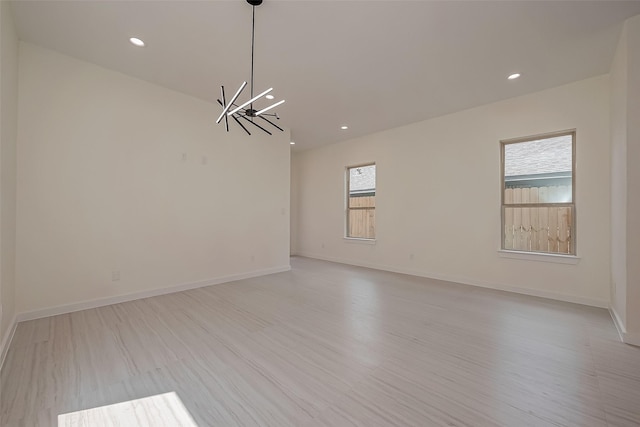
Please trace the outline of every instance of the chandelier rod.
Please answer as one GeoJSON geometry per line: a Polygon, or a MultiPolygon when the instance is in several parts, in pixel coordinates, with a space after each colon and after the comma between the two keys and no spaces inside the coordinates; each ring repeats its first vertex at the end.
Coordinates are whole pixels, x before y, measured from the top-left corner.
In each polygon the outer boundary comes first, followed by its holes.
{"type": "MultiPolygon", "coordinates": [[[[251,81],[250,96],[252,100],[254,97],[254,55],[255,33],[255,12],[256,6],[252,4],[252,30],[251,53],[251,81]]],[[[250,106],[251,110],[253,110],[253,101],[250,106]]]]}

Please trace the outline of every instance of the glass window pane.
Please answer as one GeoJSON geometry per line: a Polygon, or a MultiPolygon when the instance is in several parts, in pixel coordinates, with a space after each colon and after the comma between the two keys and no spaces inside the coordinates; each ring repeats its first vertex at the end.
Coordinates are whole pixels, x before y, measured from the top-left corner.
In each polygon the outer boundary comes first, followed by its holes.
{"type": "Polygon", "coordinates": [[[371,239],[375,238],[375,213],[376,179],[376,165],[368,165],[349,168],[348,170],[349,176],[347,226],[347,237],[371,239]]]}
{"type": "Polygon", "coordinates": [[[575,254],[573,216],[572,207],[532,207],[516,208],[504,207],[503,248],[508,250],[542,252],[564,254],[575,254]]]}
{"type": "Polygon", "coordinates": [[[370,195],[375,195],[376,171],[375,165],[370,165],[366,166],[356,167],[349,169],[349,192],[350,196],[369,194],[370,195]]]}
{"type": "Polygon", "coordinates": [[[504,145],[504,193],[505,204],[552,203],[572,203],[573,134],[504,145]]]}
{"type": "Polygon", "coordinates": [[[375,209],[349,209],[348,228],[348,237],[372,239],[375,238],[375,209]]]}

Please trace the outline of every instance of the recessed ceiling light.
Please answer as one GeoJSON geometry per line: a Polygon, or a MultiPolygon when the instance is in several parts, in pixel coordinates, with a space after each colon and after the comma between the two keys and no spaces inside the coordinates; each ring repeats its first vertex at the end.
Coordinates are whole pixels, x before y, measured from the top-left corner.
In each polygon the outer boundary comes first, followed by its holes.
{"type": "Polygon", "coordinates": [[[509,80],[513,80],[518,78],[522,75],[519,73],[514,73],[508,76],[508,78],[509,80]]]}
{"type": "Polygon", "coordinates": [[[341,127],[342,130],[347,130],[348,128],[348,126],[344,125],[342,126],[341,127]]]}
{"type": "Polygon", "coordinates": [[[270,94],[268,95],[266,95],[265,98],[270,100],[274,99],[274,96],[270,94]]]}
{"type": "Polygon", "coordinates": [[[145,45],[145,44],[141,39],[134,37],[132,37],[128,40],[134,45],[140,47],[144,47],[145,45]]]}
{"type": "Polygon", "coordinates": [[[295,142],[291,141],[290,144],[291,145],[295,145],[295,142]]]}

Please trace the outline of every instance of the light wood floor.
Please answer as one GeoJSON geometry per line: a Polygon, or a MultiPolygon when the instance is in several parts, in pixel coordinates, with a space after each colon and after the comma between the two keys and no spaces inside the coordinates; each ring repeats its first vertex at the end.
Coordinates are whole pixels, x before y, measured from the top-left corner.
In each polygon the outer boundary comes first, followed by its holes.
{"type": "Polygon", "coordinates": [[[19,324],[1,375],[2,426],[56,426],[58,414],[175,392],[199,427],[210,426],[515,426],[640,426],[640,348],[622,344],[606,310],[296,257],[289,272],[73,313],[19,324]]]}

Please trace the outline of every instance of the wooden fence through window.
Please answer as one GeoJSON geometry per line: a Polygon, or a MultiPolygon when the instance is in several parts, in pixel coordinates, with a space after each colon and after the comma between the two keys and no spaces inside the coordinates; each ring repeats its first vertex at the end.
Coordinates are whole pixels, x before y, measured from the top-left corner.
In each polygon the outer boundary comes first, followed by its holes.
{"type": "MultiPolygon", "coordinates": [[[[511,250],[531,251],[570,254],[574,252],[574,231],[572,207],[508,207],[509,203],[545,203],[556,200],[555,195],[570,192],[570,187],[560,186],[548,187],[510,188],[505,190],[504,235],[504,249],[511,250]]],[[[375,196],[351,196],[349,200],[348,236],[359,238],[375,238],[375,196]]]]}
{"type": "Polygon", "coordinates": [[[349,196],[348,223],[348,237],[361,238],[366,238],[371,239],[375,238],[375,196],[349,196]]]}
{"type": "Polygon", "coordinates": [[[505,191],[504,226],[504,249],[514,250],[548,252],[553,253],[570,254],[574,252],[574,228],[572,207],[509,207],[509,203],[545,203],[557,201],[555,194],[571,194],[571,188],[566,186],[552,186],[548,187],[508,188],[505,191]]]}

